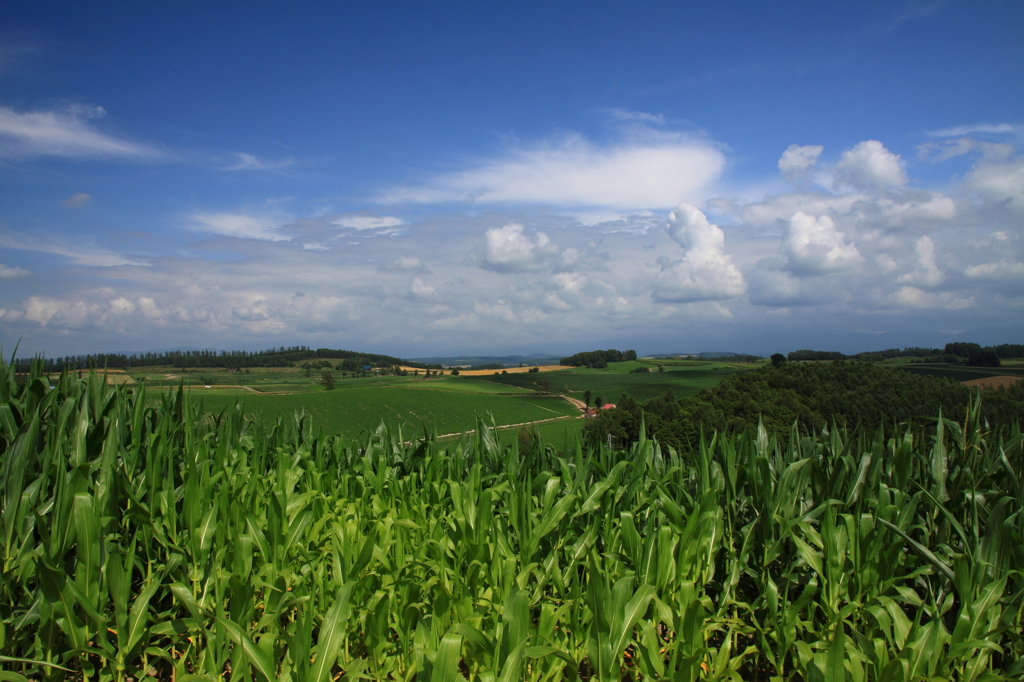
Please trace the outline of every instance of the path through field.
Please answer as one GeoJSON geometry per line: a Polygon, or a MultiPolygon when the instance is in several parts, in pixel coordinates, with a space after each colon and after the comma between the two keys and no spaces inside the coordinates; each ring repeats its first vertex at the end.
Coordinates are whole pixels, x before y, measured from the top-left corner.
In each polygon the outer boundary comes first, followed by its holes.
{"type": "MultiPolygon", "coordinates": [[[[568,415],[519,423],[502,425],[497,425],[494,430],[503,430],[559,421],[584,418],[582,414],[578,416],[568,415]]],[[[563,395],[562,398],[574,406],[582,410],[587,409],[583,401],[563,395]]],[[[475,428],[467,431],[438,435],[437,438],[448,438],[460,436],[464,433],[475,433],[475,428]]]]}

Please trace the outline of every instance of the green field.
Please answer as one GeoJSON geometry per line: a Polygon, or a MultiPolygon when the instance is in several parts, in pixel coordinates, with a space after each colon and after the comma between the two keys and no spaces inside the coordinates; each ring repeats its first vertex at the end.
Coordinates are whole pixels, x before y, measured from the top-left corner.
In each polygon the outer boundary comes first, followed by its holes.
{"type": "MultiPolygon", "coordinates": [[[[671,390],[681,398],[713,386],[730,374],[752,369],[759,365],[666,359],[613,363],[604,369],[570,368],[553,372],[439,377],[375,375],[353,377],[334,370],[334,390],[326,391],[320,380],[322,370],[312,370],[309,377],[301,368],[259,368],[238,372],[208,368],[185,371],[172,368],[142,368],[129,371],[131,378],[154,388],[184,386],[210,410],[218,413],[240,401],[246,413],[269,419],[288,418],[301,410],[328,433],[342,433],[352,436],[380,425],[401,426],[406,433],[421,432],[423,427],[439,435],[475,429],[477,415],[500,426],[568,417],[559,422],[534,424],[544,439],[562,449],[571,448],[583,429],[579,411],[560,396],[581,400],[588,389],[592,400],[601,397],[605,403],[615,403],[626,392],[642,402],[671,390]],[[650,368],[649,373],[630,373],[637,368],[650,368]]],[[[515,439],[518,427],[498,431],[501,438],[515,439]]]]}
{"type": "Polygon", "coordinates": [[[201,399],[205,409],[218,412],[240,401],[246,413],[260,415],[265,419],[290,418],[293,413],[301,410],[312,417],[313,423],[331,433],[343,433],[352,437],[364,430],[374,430],[383,422],[393,427],[402,426],[418,432],[423,424],[431,431],[441,435],[475,428],[477,414],[485,418],[492,414],[497,424],[514,424],[579,414],[571,404],[557,396],[509,396],[453,391],[437,391],[395,386],[363,386],[339,390],[289,395],[267,395],[227,393],[199,394],[199,389],[193,389],[190,394],[201,399]]]}
{"type": "Polygon", "coordinates": [[[658,367],[650,362],[611,363],[607,369],[574,368],[555,372],[483,376],[467,378],[475,382],[501,384],[514,389],[527,390],[549,390],[556,393],[568,394],[580,400],[584,391],[590,390],[593,398],[600,396],[606,402],[617,402],[623,393],[628,393],[636,399],[641,401],[662,395],[670,389],[679,397],[688,396],[715,385],[728,375],[750,370],[760,365],[752,364],[718,363],[694,361],[673,361],[673,365],[664,362],[665,372],[629,373],[633,369],[639,367],[658,367]]]}
{"type": "MultiPolygon", "coordinates": [[[[765,426],[729,433],[714,421],[704,422],[711,444],[683,453],[648,438],[625,449],[598,444],[568,452],[534,439],[522,450],[512,429],[442,442],[382,430],[352,438],[323,434],[304,423],[264,424],[235,413],[204,415],[182,392],[133,389],[65,375],[51,388],[38,366],[20,383],[0,359],[0,560],[0,681],[17,682],[243,682],[695,682],[699,680],[777,682],[997,682],[1024,676],[1024,503],[1022,438],[995,439],[975,398],[960,422],[943,419],[922,429],[908,424],[889,440],[840,426],[783,443],[765,426]]],[[[540,407],[556,400],[372,387],[266,398],[378,399],[360,395],[520,401],[540,407]]]]}

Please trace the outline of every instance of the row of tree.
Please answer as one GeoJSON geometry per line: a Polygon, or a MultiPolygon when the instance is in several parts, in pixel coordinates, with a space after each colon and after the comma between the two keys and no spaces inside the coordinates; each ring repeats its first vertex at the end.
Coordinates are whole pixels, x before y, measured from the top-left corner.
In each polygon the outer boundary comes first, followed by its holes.
{"type": "Polygon", "coordinates": [[[578,353],[560,360],[559,364],[566,366],[578,367],[583,366],[590,368],[605,368],[609,362],[620,362],[636,360],[637,356],[636,352],[632,350],[621,351],[613,349],[607,350],[598,350],[578,353]]]}
{"type": "MultiPolygon", "coordinates": [[[[910,422],[923,426],[933,425],[939,411],[953,419],[962,419],[972,390],[949,379],[927,376],[862,362],[840,361],[824,363],[785,363],[727,377],[721,383],[694,396],[679,399],[671,392],[640,404],[626,393],[617,403],[617,409],[604,412],[583,427],[588,439],[605,440],[609,434],[623,444],[638,439],[642,418],[648,435],[656,437],[660,442],[688,452],[698,448],[702,434],[709,436],[714,430],[731,432],[757,426],[760,419],[769,430],[785,435],[795,422],[802,432],[818,431],[834,421],[853,427],[859,425],[872,429],[882,426],[888,434],[896,424],[910,422]]],[[[1008,428],[1024,420],[1024,381],[1010,388],[985,391],[982,412],[990,425],[1008,428]]]]}
{"type": "Polygon", "coordinates": [[[933,348],[911,347],[900,349],[896,348],[862,353],[848,356],[835,351],[820,351],[805,349],[791,352],[785,357],[790,361],[828,361],[849,359],[864,361],[875,361],[903,357],[909,357],[925,363],[962,364],[972,366],[1000,366],[1000,360],[1024,357],[1024,344],[1005,344],[994,346],[983,347],[976,343],[966,342],[953,342],[945,345],[943,349],[933,348]]]}
{"type": "MultiPolygon", "coordinates": [[[[166,366],[178,368],[207,368],[218,367],[237,368],[260,367],[289,367],[299,362],[325,359],[342,360],[340,369],[351,371],[360,369],[365,366],[380,367],[403,365],[426,369],[427,365],[408,361],[386,355],[324,348],[314,349],[304,346],[282,347],[260,351],[230,351],[196,350],[137,353],[113,353],[78,355],[43,359],[45,372],[57,372],[67,369],[127,369],[133,367],[166,366]]],[[[32,358],[17,358],[14,363],[18,372],[27,372],[32,358]]]]}

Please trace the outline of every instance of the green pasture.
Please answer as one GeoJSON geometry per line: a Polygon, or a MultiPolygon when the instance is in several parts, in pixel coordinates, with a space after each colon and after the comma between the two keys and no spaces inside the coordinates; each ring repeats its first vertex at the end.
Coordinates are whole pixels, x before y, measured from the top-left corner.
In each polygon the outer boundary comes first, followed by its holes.
{"type": "Polygon", "coordinates": [[[516,374],[467,377],[470,381],[495,383],[521,390],[546,390],[553,393],[568,394],[581,400],[583,392],[589,390],[593,399],[599,396],[606,402],[617,402],[623,393],[628,393],[636,399],[641,401],[662,395],[670,389],[679,397],[688,396],[715,385],[728,375],[752,369],[758,365],[741,365],[722,363],[695,363],[682,367],[673,367],[662,372],[636,373],[623,372],[618,365],[644,366],[639,362],[613,363],[606,369],[596,369],[576,368],[555,372],[516,374]]]}
{"type": "MultiPolygon", "coordinates": [[[[758,366],[721,362],[661,360],[612,363],[605,369],[569,368],[555,372],[439,377],[375,375],[354,377],[333,370],[334,390],[325,391],[320,380],[321,370],[313,370],[308,378],[302,368],[254,368],[247,372],[229,372],[225,369],[183,370],[146,368],[130,372],[133,378],[153,388],[185,385],[192,397],[202,400],[206,408],[217,413],[241,401],[246,412],[269,420],[290,419],[295,412],[302,410],[328,432],[355,435],[364,430],[372,430],[381,424],[405,425],[418,432],[424,426],[440,434],[455,433],[474,428],[477,414],[488,419],[491,414],[498,426],[543,420],[561,416],[578,416],[579,412],[558,396],[565,395],[581,400],[586,390],[608,403],[618,402],[624,392],[641,401],[672,391],[681,398],[717,384],[725,376],[758,366]],[[639,366],[656,370],[646,373],[630,373],[639,366]],[[656,371],[658,364],[664,365],[664,371],[656,371]]],[[[561,447],[572,447],[581,433],[583,420],[572,420],[536,425],[545,440],[561,447]]],[[[517,429],[509,429],[508,437],[514,439],[517,429]]]]}
{"type": "Polygon", "coordinates": [[[219,412],[240,401],[246,414],[261,416],[264,420],[291,419],[294,413],[301,410],[310,416],[314,424],[329,433],[341,433],[354,436],[365,430],[374,430],[383,422],[391,426],[407,425],[416,433],[424,427],[441,435],[475,428],[477,415],[487,418],[492,414],[497,425],[536,421],[579,413],[567,401],[555,396],[511,396],[451,391],[419,390],[404,386],[367,386],[289,395],[269,395],[190,391],[193,397],[201,399],[204,409],[219,412]]]}

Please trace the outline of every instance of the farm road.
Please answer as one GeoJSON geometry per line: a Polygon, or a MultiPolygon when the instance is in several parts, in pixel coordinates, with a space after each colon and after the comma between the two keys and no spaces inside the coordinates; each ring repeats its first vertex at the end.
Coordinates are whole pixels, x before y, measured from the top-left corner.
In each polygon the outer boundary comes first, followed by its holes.
{"type": "MultiPolygon", "coordinates": [[[[520,423],[503,425],[499,425],[494,428],[497,430],[502,430],[533,425],[551,422],[582,418],[570,415],[562,416],[520,423]]],[[[471,434],[477,431],[474,429],[463,431],[437,435],[436,438],[446,438],[460,436],[464,434],[471,434]]]]}
{"type": "MultiPolygon", "coordinates": [[[[513,424],[501,425],[495,426],[496,430],[503,430],[552,422],[583,418],[583,415],[575,416],[569,415],[555,417],[513,424]]],[[[564,395],[559,397],[561,397],[579,409],[584,410],[586,407],[584,402],[564,395]]],[[[475,429],[465,431],[439,435],[436,438],[443,438],[459,436],[465,433],[475,433],[475,429]]]]}

